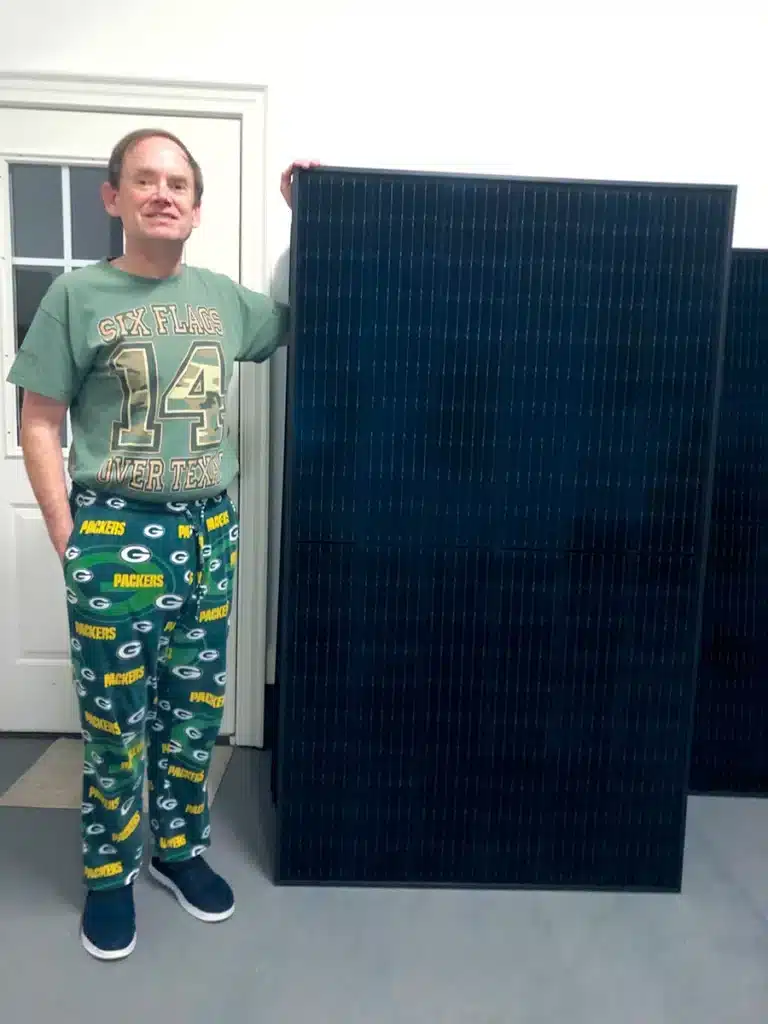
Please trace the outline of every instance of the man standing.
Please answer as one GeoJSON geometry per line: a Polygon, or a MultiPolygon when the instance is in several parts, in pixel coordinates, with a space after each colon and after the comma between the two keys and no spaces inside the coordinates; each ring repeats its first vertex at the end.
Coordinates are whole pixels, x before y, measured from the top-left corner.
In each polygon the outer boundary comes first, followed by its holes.
{"type": "MultiPolygon", "coordinates": [[[[143,782],[146,759],[154,852],[148,868],[152,877],[172,891],[185,909],[202,921],[222,921],[234,912],[233,890],[202,858],[210,842],[206,775],[220,726],[226,682],[226,645],[238,543],[237,512],[226,491],[239,469],[225,430],[225,402],[235,360],[267,360],[287,336],[287,308],[217,273],[181,264],[184,244],[200,221],[203,180],[200,168],[184,144],[170,133],[143,129],[121,139],[110,158],[102,199],[109,214],[123,221],[125,255],[59,276],[45,295],[10,372],[8,381],[25,389],[20,436],[28,475],[65,575],[73,669],[84,739],[82,834],[86,897],[81,926],[82,943],[91,955],[110,960],[129,955],[136,943],[133,885],[142,859],[143,782]],[[73,428],[69,470],[74,485],[67,495],[60,439],[61,426],[69,409],[73,428]]],[[[282,175],[281,191],[289,206],[292,174],[304,162],[292,164],[282,175]]]]}

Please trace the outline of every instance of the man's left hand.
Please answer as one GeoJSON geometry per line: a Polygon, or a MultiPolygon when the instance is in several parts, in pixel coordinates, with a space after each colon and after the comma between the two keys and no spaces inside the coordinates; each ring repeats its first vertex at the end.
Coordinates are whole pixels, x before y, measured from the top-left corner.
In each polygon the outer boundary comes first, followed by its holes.
{"type": "Polygon", "coordinates": [[[282,172],[280,186],[281,194],[290,208],[291,206],[292,184],[294,171],[298,169],[309,169],[320,166],[319,162],[307,160],[295,160],[287,169],[282,172]]]}

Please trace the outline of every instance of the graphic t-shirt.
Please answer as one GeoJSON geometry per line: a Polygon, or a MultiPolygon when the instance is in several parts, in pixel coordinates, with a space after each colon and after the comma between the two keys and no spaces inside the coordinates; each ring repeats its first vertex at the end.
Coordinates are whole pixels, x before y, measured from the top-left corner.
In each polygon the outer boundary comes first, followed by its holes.
{"type": "Polygon", "coordinates": [[[7,378],[11,383],[50,398],[70,403],[72,430],[69,467],[71,479],[87,487],[146,501],[188,500],[218,494],[230,484],[238,470],[236,454],[225,430],[227,392],[235,360],[267,360],[284,339],[288,328],[288,309],[266,296],[247,289],[225,276],[201,268],[183,267],[177,276],[159,280],[130,275],[105,261],[61,275],[51,285],[35,315],[7,378]]]}

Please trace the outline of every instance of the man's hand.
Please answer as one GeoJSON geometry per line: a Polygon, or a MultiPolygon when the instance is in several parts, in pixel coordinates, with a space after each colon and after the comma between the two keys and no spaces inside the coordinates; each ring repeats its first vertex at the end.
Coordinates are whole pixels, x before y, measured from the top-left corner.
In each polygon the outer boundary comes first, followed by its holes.
{"type": "Polygon", "coordinates": [[[294,171],[298,169],[310,169],[321,165],[317,162],[308,160],[296,160],[287,169],[282,172],[280,186],[281,194],[290,208],[292,206],[291,197],[292,184],[294,171]]]}

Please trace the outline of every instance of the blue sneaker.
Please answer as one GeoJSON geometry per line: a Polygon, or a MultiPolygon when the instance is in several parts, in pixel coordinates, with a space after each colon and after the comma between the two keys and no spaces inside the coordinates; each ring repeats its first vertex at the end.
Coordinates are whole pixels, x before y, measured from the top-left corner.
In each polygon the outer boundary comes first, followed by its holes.
{"type": "Polygon", "coordinates": [[[81,940],[86,951],[94,957],[101,960],[116,960],[126,957],[134,950],[136,943],[136,929],[133,884],[107,890],[89,890],[87,894],[81,922],[81,940]]]}
{"type": "Polygon", "coordinates": [[[200,855],[181,861],[164,862],[153,856],[149,865],[149,873],[159,883],[173,892],[181,906],[196,919],[207,922],[218,922],[228,919],[234,913],[235,905],[233,892],[227,882],[213,871],[200,855]]]}

